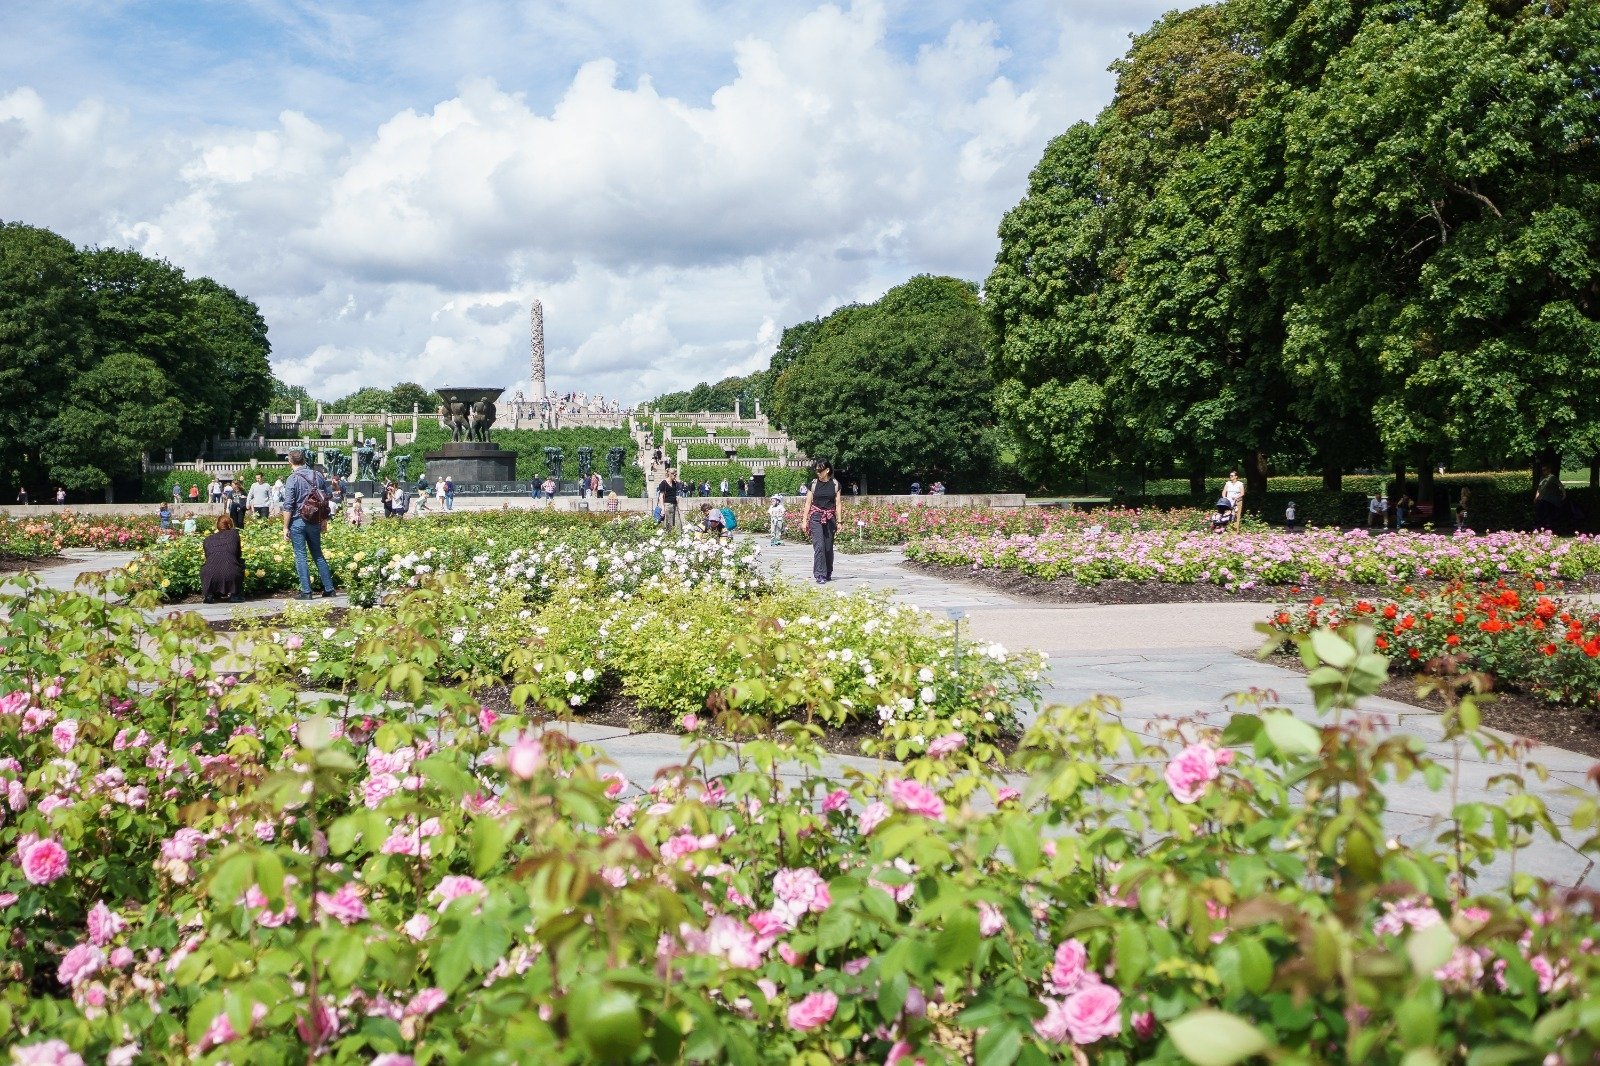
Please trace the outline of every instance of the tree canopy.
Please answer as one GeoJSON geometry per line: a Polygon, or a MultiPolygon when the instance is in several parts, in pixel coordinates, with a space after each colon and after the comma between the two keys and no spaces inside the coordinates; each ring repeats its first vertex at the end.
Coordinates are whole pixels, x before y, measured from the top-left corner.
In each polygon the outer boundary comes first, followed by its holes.
{"type": "Polygon", "coordinates": [[[136,473],[142,451],[169,448],[199,455],[209,438],[235,429],[249,431],[273,390],[266,325],[252,302],[208,277],[189,278],[175,265],[125,249],[78,249],[50,231],[17,223],[0,223],[0,426],[0,453],[7,482],[41,489],[52,483],[74,490],[106,490],[114,479],[136,473]]]}
{"type": "Polygon", "coordinates": [[[650,401],[651,410],[661,412],[733,412],[736,399],[747,416],[753,415],[756,399],[769,403],[767,384],[768,372],[759,370],[749,375],[727,377],[713,385],[705,382],[699,383],[691,389],[663,394],[650,401]]]}
{"type": "Polygon", "coordinates": [[[1071,129],[1050,144],[1022,202],[1006,216],[985,300],[996,335],[997,406],[1027,473],[1050,478],[1116,458],[1132,464],[1199,470],[1221,459],[1262,480],[1269,464],[1337,470],[1394,458],[1425,464],[1463,454],[1594,456],[1600,449],[1600,10],[1594,5],[1492,0],[1384,0],[1308,5],[1298,0],[1227,0],[1164,17],[1118,61],[1116,97],[1096,121],[1071,129]]]}
{"type": "Polygon", "coordinates": [[[974,284],[959,279],[921,275],[891,290],[875,303],[843,308],[784,337],[794,343],[780,344],[781,372],[774,361],[773,416],[806,453],[860,477],[869,486],[898,486],[902,480],[942,478],[955,484],[987,483],[994,461],[992,384],[988,364],[990,333],[974,284]]]}

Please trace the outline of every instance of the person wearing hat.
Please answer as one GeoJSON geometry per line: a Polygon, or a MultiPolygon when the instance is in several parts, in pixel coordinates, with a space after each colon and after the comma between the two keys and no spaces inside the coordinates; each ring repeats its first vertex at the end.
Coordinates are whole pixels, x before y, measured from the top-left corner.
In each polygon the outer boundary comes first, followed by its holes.
{"type": "Polygon", "coordinates": [[[769,518],[769,527],[771,538],[771,544],[775,546],[781,543],[785,524],[786,508],[781,494],[774,494],[771,499],[771,503],[767,511],[769,518]]]}
{"type": "Polygon", "coordinates": [[[354,527],[361,527],[365,525],[364,496],[361,492],[357,492],[351,505],[346,512],[349,523],[354,527]]]}

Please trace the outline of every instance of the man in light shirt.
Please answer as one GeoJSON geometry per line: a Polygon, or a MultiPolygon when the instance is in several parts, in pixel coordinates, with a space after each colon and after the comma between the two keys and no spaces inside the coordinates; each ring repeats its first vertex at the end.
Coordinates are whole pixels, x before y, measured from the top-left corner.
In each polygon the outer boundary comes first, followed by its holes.
{"type": "Polygon", "coordinates": [[[256,516],[263,519],[268,517],[272,501],[272,487],[265,482],[263,474],[257,473],[252,484],[247,493],[247,504],[254,509],[256,516]]]}

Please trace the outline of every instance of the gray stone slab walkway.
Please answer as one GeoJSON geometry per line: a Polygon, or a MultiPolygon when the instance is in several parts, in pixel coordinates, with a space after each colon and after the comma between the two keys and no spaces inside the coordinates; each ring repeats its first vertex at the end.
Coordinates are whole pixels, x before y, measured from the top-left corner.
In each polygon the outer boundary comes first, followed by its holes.
{"type": "MultiPolygon", "coordinates": [[[[1050,679],[1044,693],[1047,703],[1078,703],[1097,695],[1116,697],[1127,725],[1152,734],[1174,719],[1194,716],[1219,726],[1230,717],[1229,696],[1255,689],[1275,693],[1275,701],[1306,721],[1320,721],[1300,673],[1249,657],[1262,641],[1253,626],[1267,616],[1268,605],[1257,603],[1134,605],[1046,605],[990,590],[976,583],[933,576],[904,566],[901,551],[836,556],[833,590],[872,589],[942,616],[953,608],[964,612],[963,630],[975,639],[998,642],[1011,649],[1031,648],[1050,655],[1050,679]]],[[[1471,746],[1458,752],[1445,738],[1437,715],[1397,701],[1371,697],[1359,708],[1399,732],[1421,737],[1431,754],[1449,766],[1460,756],[1456,778],[1460,797],[1475,799],[1505,791],[1489,781],[1511,767],[1482,759],[1471,746]]],[[[1547,782],[1528,775],[1528,788],[1545,802],[1556,825],[1568,829],[1594,759],[1558,748],[1536,745],[1527,758],[1551,771],[1547,782]]],[[[1417,779],[1388,785],[1391,835],[1412,844],[1440,832],[1452,806],[1450,788],[1435,793],[1417,779]]],[[[1564,884],[1600,887],[1600,865],[1564,842],[1545,840],[1522,851],[1516,868],[1564,884]]],[[[811,548],[787,544],[762,550],[773,571],[805,578],[811,573],[811,548]]],[[[1503,883],[1510,875],[1509,861],[1484,872],[1485,883],[1503,883]]]]}

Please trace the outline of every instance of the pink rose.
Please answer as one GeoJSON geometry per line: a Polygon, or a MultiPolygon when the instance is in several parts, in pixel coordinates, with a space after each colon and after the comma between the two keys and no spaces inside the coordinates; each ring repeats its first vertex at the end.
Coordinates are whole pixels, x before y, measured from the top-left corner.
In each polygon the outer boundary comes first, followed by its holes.
{"type": "Polygon", "coordinates": [[[827,795],[823,800],[821,809],[825,813],[829,813],[843,809],[848,806],[849,794],[846,789],[837,789],[827,795]]]}
{"type": "Polygon", "coordinates": [[[471,877],[462,875],[450,875],[441,879],[432,894],[441,900],[438,909],[442,912],[453,900],[471,895],[483,895],[486,887],[479,881],[471,877]]]}
{"type": "Polygon", "coordinates": [[[681,726],[687,732],[694,732],[698,730],[700,726],[700,721],[696,713],[690,712],[681,718],[681,726]]]}
{"type": "Polygon", "coordinates": [[[291,650],[297,650],[303,646],[303,638],[297,634],[291,634],[284,641],[285,647],[291,650]]]}
{"type": "Polygon", "coordinates": [[[75,985],[97,972],[105,965],[105,955],[99,948],[89,944],[79,944],[66,953],[58,967],[58,979],[62,985],[75,985]]]}
{"type": "Polygon", "coordinates": [[[342,924],[347,925],[366,920],[368,912],[362,899],[359,888],[354,882],[347,882],[332,894],[319,892],[316,896],[317,905],[322,913],[333,918],[342,924]]]}
{"type": "Polygon", "coordinates": [[[909,813],[922,815],[938,820],[943,820],[945,816],[945,806],[938,794],[931,789],[915,781],[899,779],[894,779],[888,782],[888,790],[892,803],[909,813]]]}
{"type": "Polygon", "coordinates": [[[629,783],[626,777],[620,772],[612,771],[601,774],[601,779],[608,782],[604,792],[608,798],[617,799],[627,788],[629,783]]]}
{"type": "Polygon", "coordinates": [[[415,1066],[414,1057],[395,1052],[387,1052],[379,1055],[372,1060],[371,1066],[415,1066]]]}
{"type": "Polygon", "coordinates": [[[544,765],[544,750],[541,742],[524,734],[513,743],[506,753],[506,767],[513,776],[523,780],[531,779],[544,765]]]}
{"type": "Polygon", "coordinates": [[[1195,803],[1204,794],[1207,785],[1218,777],[1220,772],[1215,750],[1204,744],[1189,745],[1168,763],[1164,775],[1175,798],[1184,803],[1195,803]]]}
{"type": "Polygon", "coordinates": [[[98,946],[104,946],[122,930],[125,924],[122,918],[102,901],[96,903],[87,916],[87,924],[91,943],[98,946]]]}
{"type": "Polygon", "coordinates": [[[858,820],[859,833],[863,836],[869,836],[876,827],[891,814],[889,808],[881,802],[873,802],[865,807],[860,814],[858,820]]]}
{"type": "Polygon", "coordinates": [[[1151,1040],[1157,1032],[1157,1024],[1154,1014],[1148,1010],[1132,1015],[1130,1020],[1134,1033],[1142,1040],[1151,1040]]]}
{"type": "Polygon", "coordinates": [[[998,908],[986,901],[979,901],[978,905],[980,920],[980,932],[984,937],[992,936],[1002,931],[1006,926],[1006,920],[998,908]]]}
{"type": "Polygon", "coordinates": [[[25,1046],[15,1046],[11,1049],[12,1063],[16,1066],[83,1066],[83,1059],[64,1042],[57,1038],[39,1043],[25,1046]]]}
{"type": "Polygon", "coordinates": [[[57,723],[52,730],[52,740],[58,750],[64,753],[69,752],[73,749],[77,741],[79,726],[79,722],[74,719],[57,723]]]}
{"type": "Polygon", "coordinates": [[[487,708],[480,708],[477,717],[479,728],[486,732],[490,731],[495,723],[498,719],[498,715],[491,709],[487,708]]]}
{"type": "Polygon", "coordinates": [[[827,882],[811,867],[795,869],[783,869],[778,871],[773,880],[775,894],[782,905],[796,917],[809,913],[823,913],[831,904],[831,895],[827,882]]]}
{"type": "Polygon", "coordinates": [[[1062,942],[1057,948],[1052,966],[1045,976],[1045,985],[1049,991],[1062,996],[1072,993],[1093,977],[1087,967],[1087,950],[1081,942],[1074,938],[1062,942]]]}
{"type": "Polygon", "coordinates": [[[112,951],[109,958],[109,963],[113,968],[124,969],[131,965],[135,959],[133,951],[126,947],[116,947],[112,951]]]}
{"type": "Polygon", "coordinates": [[[68,868],[68,852],[57,842],[49,838],[33,842],[21,850],[21,864],[26,879],[31,883],[37,885],[47,884],[56,880],[65,874],[68,868]]]}
{"type": "Polygon", "coordinates": [[[837,996],[829,991],[817,991],[809,994],[788,1008],[787,1017],[790,1028],[803,1032],[823,1026],[831,1020],[837,1010],[838,1002],[837,996]]]}
{"type": "Polygon", "coordinates": [[[440,988],[425,988],[417,993],[406,1006],[404,1013],[409,1016],[426,1016],[436,1012],[445,1004],[448,995],[440,988]]]}
{"type": "Polygon", "coordinates": [[[931,757],[940,758],[953,753],[965,746],[966,738],[958,732],[952,732],[936,738],[929,746],[927,754],[931,757]]]}
{"type": "Polygon", "coordinates": [[[425,938],[432,928],[432,920],[424,914],[419,913],[414,915],[404,923],[403,927],[407,934],[415,940],[419,941],[425,938]]]}
{"type": "Polygon", "coordinates": [[[1081,1045],[1091,1044],[1100,1039],[1119,1035],[1122,1028],[1120,1015],[1121,995],[1116,989],[1108,985],[1095,983],[1084,987],[1066,999],[1063,1010],[1067,1029],[1074,1043],[1081,1045]]]}

